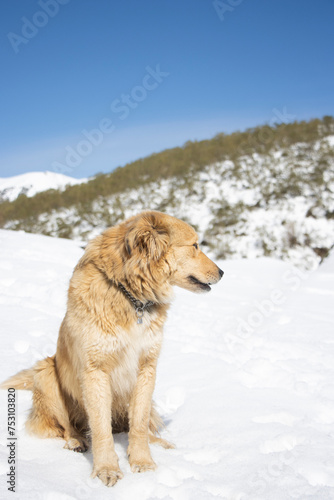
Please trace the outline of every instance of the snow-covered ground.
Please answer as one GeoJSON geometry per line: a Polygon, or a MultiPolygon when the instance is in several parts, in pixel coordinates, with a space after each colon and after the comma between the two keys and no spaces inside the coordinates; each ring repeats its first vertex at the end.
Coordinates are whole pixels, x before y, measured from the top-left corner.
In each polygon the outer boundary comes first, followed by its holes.
{"type": "Polygon", "coordinates": [[[334,247],[334,135],[309,143],[297,143],[285,148],[271,150],[266,153],[238,157],[232,161],[228,159],[204,167],[200,170],[185,170],[183,177],[169,177],[146,183],[139,179],[139,186],[108,196],[99,196],[91,203],[83,203],[42,213],[36,217],[27,217],[22,220],[7,220],[3,229],[15,229],[84,241],[93,238],[103,229],[115,224],[137,213],[147,209],[165,212],[188,221],[195,226],[206,249],[217,258],[230,259],[272,257],[286,261],[304,270],[314,270],[334,247]]]}
{"type": "MultiPolygon", "coordinates": [[[[315,272],[305,273],[281,261],[269,259],[224,261],[218,264],[225,270],[225,278],[207,295],[196,295],[178,289],[166,324],[164,345],[158,367],[155,399],[166,424],[163,436],[177,444],[174,451],[152,446],[152,455],[158,466],[155,472],[132,474],[126,456],[127,434],[115,435],[116,448],[125,477],[110,491],[97,479],[91,479],[92,457],[90,452],[82,455],[63,449],[63,441],[39,439],[26,434],[24,425],[31,402],[31,393],[17,391],[17,463],[16,494],[7,491],[6,476],[8,472],[7,391],[0,391],[0,498],[59,500],[87,499],[144,500],[152,499],[201,500],[220,498],[227,500],[334,500],[334,365],[333,308],[334,259],[333,255],[315,272]]],[[[0,380],[46,356],[54,354],[58,328],[64,313],[68,280],[82,250],[76,242],[23,233],[0,230],[0,325],[1,351],[0,380]]]]}
{"type": "Polygon", "coordinates": [[[31,197],[40,192],[51,189],[63,189],[67,186],[87,182],[87,179],[77,179],[58,173],[47,171],[43,172],[30,172],[25,174],[4,178],[0,178],[0,199],[12,201],[16,199],[21,194],[26,194],[26,196],[31,197]]]}

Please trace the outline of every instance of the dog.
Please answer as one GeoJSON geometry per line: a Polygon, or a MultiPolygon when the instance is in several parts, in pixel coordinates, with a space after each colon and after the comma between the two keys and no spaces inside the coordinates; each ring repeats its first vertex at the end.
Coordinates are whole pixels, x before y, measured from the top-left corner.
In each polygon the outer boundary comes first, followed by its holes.
{"type": "Polygon", "coordinates": [[[222,279],[223,273],[200,249],[196,232],[189,224],[163,213],[148,211],[135,216],[107,230],[90,242],[75,268],[69,285],[67,311],[61,325],[55,355],[40,361],[31,369],[23,370],[3,383],[1,387],[31,390],[33,394],[33,405],[26,424],[27,430],[41,437],[57,437],[65,440],[65,448],[79,452],[85,452],[91,443],[93,458],[92,478],[98,476],[106,486],[111,486],[123,477],[114,448],[113,432],[128,432],[128,457],[132,472],[154,470],[156,466],[150,454],[149,443],[157,443],[166,448],[175,447],[159,436],[158,430],[163,425],[152,401],[158,359],[162,343],[163,327],[173,295],[173,285],[198,293],[210,291],[210,286],[222,279]]]}

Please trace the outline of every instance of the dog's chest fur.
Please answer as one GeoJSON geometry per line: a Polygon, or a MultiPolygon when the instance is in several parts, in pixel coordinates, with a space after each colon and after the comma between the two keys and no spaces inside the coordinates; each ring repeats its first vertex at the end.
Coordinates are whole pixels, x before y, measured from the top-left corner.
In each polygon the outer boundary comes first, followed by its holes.
{"type": "Polygon", "coordinates": [[[99,365],[103,370],[109,372],[111,377],[111,384],[113,393],[124,396],[125,394],[129,395],[132,391],[135,385],[141,360],[148,356],[158,356],[162,340],[162,330],[163,322],[160,314],[145,312],[142,324],[137,324],[134,312],[134,320],[130,328],[117,327],[111,334],[95,331],[94,347],[91,346],[90,351],[95,364],[99,365]]]}

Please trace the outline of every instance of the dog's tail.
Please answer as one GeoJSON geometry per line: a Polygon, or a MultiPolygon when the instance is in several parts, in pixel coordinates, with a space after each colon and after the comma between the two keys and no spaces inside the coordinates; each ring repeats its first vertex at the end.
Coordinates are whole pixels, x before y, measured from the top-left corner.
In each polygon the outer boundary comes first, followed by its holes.
{"type": "Polygon", "coordinates": [[[157,411],[155,407],[154,402],[152,402],[151,412],[149,426],[149,431],[154,435],[160,435],[160,434],[159,430],[165,427],[163,421],[157,411]]]}
{"type": "Polygon", "coordinates": [[[54,355],[53,357],[49,357],[37,362],[32,368],[23,370],[14,375],[0,384],[0,389],[6,389],[10,388],[26,390],[33,390],[34,382],[35,375],[45,368],[49,365],[54,363],[54,355]]]}
{"type": "Polygon", "coordinates": [[[5,381],[0,385],[0,389],[6,389],[10,388],[28,390],[33,390],[33,383],[35,372],[34,366],[33,368],[23,370],[14,375],[5,381]]]}

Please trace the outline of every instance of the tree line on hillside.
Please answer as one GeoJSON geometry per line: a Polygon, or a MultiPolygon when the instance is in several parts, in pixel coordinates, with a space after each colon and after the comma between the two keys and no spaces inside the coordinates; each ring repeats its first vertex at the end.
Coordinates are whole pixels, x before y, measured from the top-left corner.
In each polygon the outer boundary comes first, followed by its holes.
{"type": "Polygon", "coordinates": [[[66,209],[75,206],[83,211],[89,210],[93,201],[102,198],[155,181],[172,177],[183,178],[188,174],[201,170],[206,166],[220,161],[229,160],[235,161],[242,156],[256,154],[266,154],[270,151],[277,149],[283,149],[299,142],[311,142],[334,133],[334,117],[326,116],[321,119],[261,126],[228,134],[220,133],[210,140],[196,141],[188,141],[184,146],[165,150],[117,168],[109,174],[98,174],[87,183],[70,186],[62,191],[53,189],[39,193],[30,198],[22,193],[14,202],[4,201],[0,202],[0,227],[4,226],[8,221],[34,219],[43,213],[49,213],[54,210],[66,209]]]}

